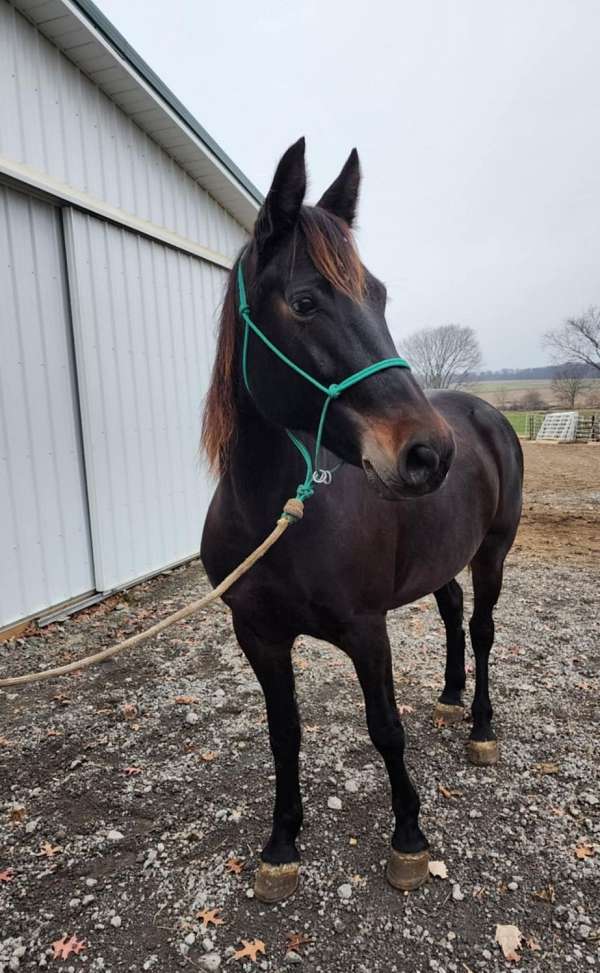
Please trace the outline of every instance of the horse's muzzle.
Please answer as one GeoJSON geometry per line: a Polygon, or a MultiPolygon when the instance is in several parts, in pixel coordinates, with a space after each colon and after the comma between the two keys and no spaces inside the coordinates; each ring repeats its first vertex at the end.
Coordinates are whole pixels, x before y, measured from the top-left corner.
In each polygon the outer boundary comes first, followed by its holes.
{"type": "Polygon", "coordinates": [[[435,491],[441,487],[445,480],[453,458],[455,449],[452,435],[448,427],[443,434],[432,436],[414,436],[407,442],[403,443],[394,455],[375,438],[367,437],[363,442],[362,465],[370,485],[381,498],[391,500],[403,499],[424,496],[435,491]]]}

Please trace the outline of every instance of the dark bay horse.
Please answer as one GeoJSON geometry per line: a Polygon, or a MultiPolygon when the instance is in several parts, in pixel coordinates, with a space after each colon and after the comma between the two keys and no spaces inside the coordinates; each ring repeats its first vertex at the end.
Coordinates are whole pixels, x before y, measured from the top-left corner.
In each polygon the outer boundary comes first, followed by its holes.
{"type": "MultiPolygon", "coordinates": [[[[300,724],[295,698],[291,652],[295,637],[304,633],[335,644],[352,658],[364,695],[368,730],[389,771],[395,820],[387,877],[396,888],[413,889],[428,877],[428,844],[418,822],[419,800],[404,765],[404,735],[395,700],[385,613],[433,592],[446,628],[447,661],[438,710],[448,721],[462,715],[465,678],[462,590],[454,577],[470,564],[475,598],[470,632],[477,670],[468,755],[475,764],[495,763],[497,752],[488,687],[488,660],[494,637],[493,610],[501,590],[503,563],[515,536],[521,511],[522,463],[521,447],[510,425],[497,410],[468,393],[444,391],[425,396],[408,369],[393,366],[361,381],[331,403],[322,437],[329,466],[342,462],[330,485],[316,486],[302,520],[226,594],[237,638],[264,691],[276,777],[276,791],[272,830],[254,883],[261,901],[279,901],[297,888],[299,855],[295,843],[303,819],[299,777],[300,724]]],[[[252,318],[279,350],[326,386],[396,353],[385,319],[386,289],[360,262],[351,234],[360,180],[358,155],[353,151],[337,179],[314,208],[303,205],[306,183],[303,139],[284,154],[256,223],[253,238],[240,256],[252,318]]],[[[211,583],[216,584],[265,538],[303,474],[301,458],[285,431],[288,427],[310,444],[319,420],[324,397],[254,335],[249,337],[245,388],[241,363],[243,333],[235,266],[223,304],[216,360],[204,415],[203,442],[210,462],[221,477],[206,520],[201,553],[211,583]]]]}

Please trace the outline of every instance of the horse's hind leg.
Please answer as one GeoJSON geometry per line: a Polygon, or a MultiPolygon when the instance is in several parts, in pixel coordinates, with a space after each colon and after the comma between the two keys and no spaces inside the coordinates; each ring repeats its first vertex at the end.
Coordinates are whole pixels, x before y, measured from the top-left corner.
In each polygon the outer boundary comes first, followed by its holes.
{"type": "Polygon", "coordinates": [[[457,581],[453,580],[434,593],[439,611],[445,626],[446,636],[446,661],[444,687],[435,708],[434,720],[442,719],[447,723],[462,721],[464,717],[464,708],[462,696],[465,686],[465,634],[463,626],[463,592],[457,581]]]}
{"type": "Polygon", "coordinates": [[[364,695],[368,730],[373,743],[383,758],[390,778],[395,825],[386,877],[394,887],[404,890],[414,889],[424,882],[428,875],[428,843],[419,826],[418,819],[420,801],[408,775],[404,761],[405,737],[395,701],[390,647],[384,616],[368,616],[354,620],[338,639],[338,644],[352,658],[364,695]]]}
{"type": "Polygon", "coordinates": [[[273,903],[286,898],[294,892],[298,884],[299,856],[295,843],[302,823],[302,805],[299,781],[299,756],[301,736],[300,724],[294,689],[294,678],[291,657],[294,637],[276,643],[260,638],[234,614],[234,628],[240,645],[252,667],[263,690],[266,704],[270,741],[275,766],[276,792],[271,835],[262,852],[262,860],[256,875],[254,889],[256,897],[264,902],[273,903]]]}
{"type": "Polygon", "coordinates": [[[484,765],[496,764],[498,758],[498,747],[492,724],[493,709],[490,701],[488,680],[489,658],[495,634],[493,611],[501,591],[504,559],[508,549],[504,537],[490,533],[485,539],[472,562],[472,572],[474,599],[474,609],[469,625],[472,645],[475,658],[475,691],[472,707],[473,724],[467,750],[469,759],[473,764],[484,765]]]}

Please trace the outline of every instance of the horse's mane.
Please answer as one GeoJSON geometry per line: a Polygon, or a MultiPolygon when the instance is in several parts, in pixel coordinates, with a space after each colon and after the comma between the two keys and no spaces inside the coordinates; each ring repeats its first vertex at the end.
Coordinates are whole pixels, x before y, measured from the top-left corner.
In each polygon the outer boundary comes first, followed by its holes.
{"type": "MultiPolygon", "coordinates": [[[[209,389],[206,397],[202,425],[202,443],[210,468],[217,474],[223,474],[227,467],[237,428],[237,409],[236,388],[239,371],[236,350],[236,337],[240,329],[237,311],[237,267],[242,254],[240,254],[229,276],[221,311],[216,354],[209,389]]],[[[336,289],[357,302],[364,293],[364,271],[356,249],[351,231],[345,222],[323,209],[316,207],[303,207],[294,235],[301,234],[306,244],[308,254],[317,271],[336,289]]],[[[244,268],[248,294],[252,294],[255,281],[251,272],[256,260],[246,260],[244,268]]],[[[296,250],[296,238],[291,253],[296,250]]]]}

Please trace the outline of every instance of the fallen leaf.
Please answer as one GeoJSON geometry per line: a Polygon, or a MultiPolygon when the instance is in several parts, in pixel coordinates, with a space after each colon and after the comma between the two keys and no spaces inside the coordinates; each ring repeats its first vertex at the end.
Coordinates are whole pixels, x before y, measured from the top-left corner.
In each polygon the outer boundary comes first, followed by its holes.
{"type": "Polygon", "coordinates": [[[7,738],[3,736],[0,736],[0,746],[8,747],[11,746],[11,741],[7,738]]]}
{"type": "Polygon", "coordinates": [[[442,861],[430,861],[428,866],[429,870],[429,874],[435,877],[442,879],[448,879],[447,865],[442,861]]]}
{"type": "Polygon", "coordinates": [[[304,726],[304,731],[308,733],[314,733],[319,731],[320,727],[319,725],[308,725],[308,724],[304,726]]]}
{"type": "Polygon", "coordinates": [[[75,934],[68,939],[66,933],[61,939],[52,943],[52,947],[54,951],[54,959],[67,959],[72,953],[79,955],[86,946],[85,941],[78,941],[75,934]]]}
{"type": "Polygon", "coordinates": [[[355,837],[350,837],[349,842],[350,845],[352,846],[356,846],[358,843],[358,839],[355,837]]]}
{"type": "Polygon", "coordinates": [[[56,854],[63,850],[61,846],[52,846],[51,842],[46,841],[42,843],[39,854],[40,856],[44,856],[48,858],[52,857],[56,854]]]}
{"type": "Polygon", "coordinates": [[[552,883],[548,885],[548,886],[540,890],[533,893],[533,897],[534,897],[546,902],[553,903],[555,900],[555,889],[552,883]]]}
{"type": "Polygon", "coordinates": [[[457,798],[462,796],[462,792],[458,790],[454,789],[447,788],[441,784],[438,784],[438,791],[444,798],[449,799],[457,798]]]}
{"type": "Polygon", "coordinates": [[[234,959],[239,960],[248,957],[254,962],[256,962],[258,953],[265,954],[266,951],[264,942],[258,939],[256,939],[249,941],[242,939],[243,948],[239,949],[234,952],[234,959]]]}
{"type": "Polygon", "coordinates": [[[197,918],[201,920],[205,929],[211,924],[215,926],[223,924],[224,920],[220,915],[220,909],[205,909],[197,914],[197,918]]]}
{"type": "Polygon", "coordinates": [[[446,720],[442,717],[439,717],[434,720],[434,727],[437,729],[441,729],[447,726],[447,724],[446,720]]]}
{"type": "Polygon", "coordinates": [[[560,773],[560,765],[556,763],[552,762],[542,762],[535,765],[533,769],[542,776],[547,775],[554,775],[560,773]]]}
{"type": "Polygon", "coordinates": [[[230,873],[238,875],[242,873],[242,872],[245,867],[245,862],[239,859],[235,858],[231,858],[227,860],[225,867],[230,873]]]}
{"type": "Polygon", "coordinates": [[[51,738],[56,737],[61,737],[62,733],[61,732],[54,729],[48,729],[46,732],[47,737],[51,738]]]}
{"type": "Polygon", "coordinates": [[[0,872],[0,882],[9,882],[13,880],[14,875],[14,871],[12,868],[8,868],[0,872]]]}
{"type": "Polygon", "coordinates": [[[302,932],[298,933],[294,932],[287,934],[286,939],[287,939],[286,946],[287,949],[296,951],[300,949],[304,946],[311,943],[313,941],[310,936],[302,932]]]}
{"type": "Polygon", "coordinates": [[[204,762],[210,762],[216,759],[219,753],[215,751],[202,751],[199,755],[200,759],[204,762]]]}
{"type": "Polygon", "coordinates": [[[121,710],[122,714],[127,720],[131,720],[135,718],[138,714],[137,708],[134,704],[130,703],[126,703],[121,706],[121,710]]]}
{"type": "Polygon", "coordinates": [[[23,823],[27,816],[26,807],[19,805],[14,805],[10,810],[9,814],[9,818],[12,824],[19,824],[23,823]]]}
{"type": "Polygon", "coordinates": [[[406,704],[402,704],[398,706],[398,712],[400,716],[407,714],[414,713],[414,707],[410,705],[406,704]]]}
{"type": "Polygon", "coordinates": [[[575,849],[575,855],[577,859],[582,860],[590,857],[594,857],[595,853],[595,849],[589,842],[583,841],[578,844],[575,849]]]}
{"type": "Polygon", "coordinates": [[[198,698],[192,695],[180,695],[175,698],[175,704],[180,705],[188,705],[193,704],[198,702],[198,698]]]}
{"type": "Polygon", "coordinates": [[[513,962],[519,962],[521,957],[517,951],[523,938],[521,931],[514,925],[505,925],[497,924],[496,929],[495,941],[500,947],[506,960],[513,962]]]}
{"type": "Polygon", "coordinates": [[[135,766],[129,766],[122,769],[126,776],[135,776],[140,774],[143,772],[141,767],[135,766]]]}
{"type": "Polygon", "coordinates": [[[541,951],[541,946],[539,942],[532,936],[526,939],[526,944],[528,948],[532,951],[541,951]]]}

